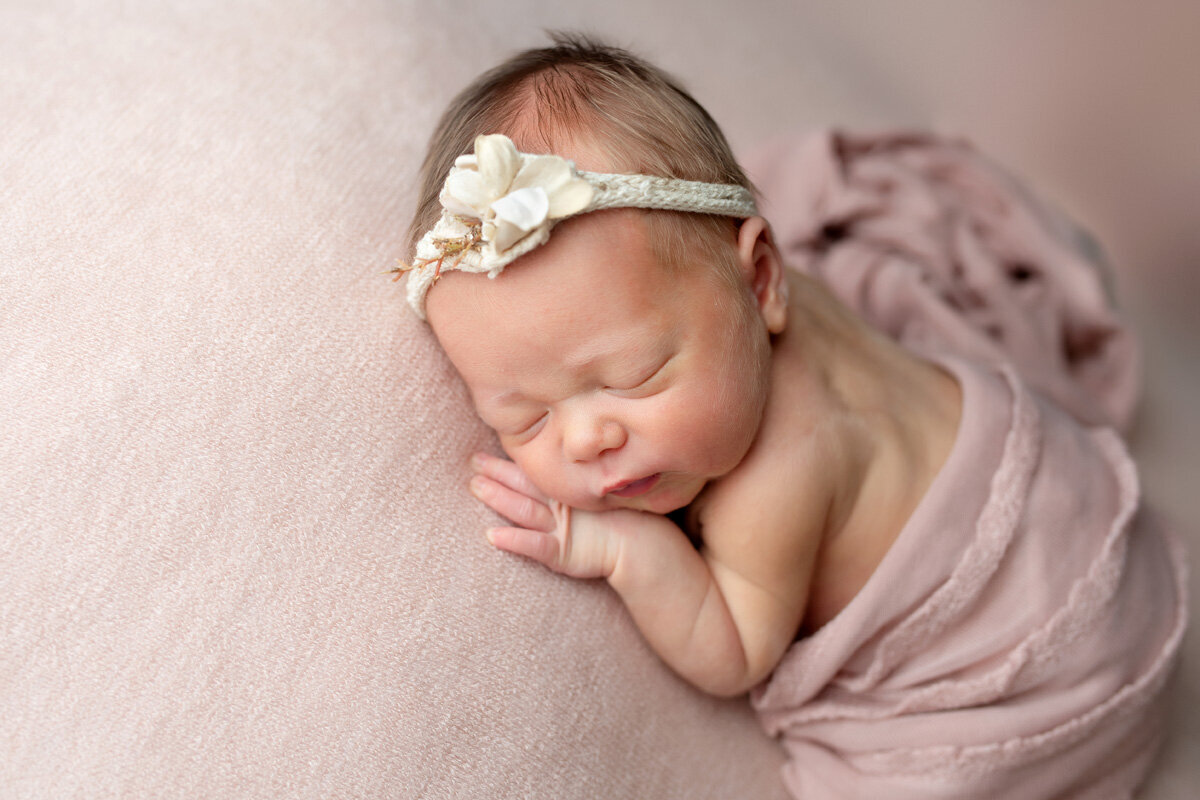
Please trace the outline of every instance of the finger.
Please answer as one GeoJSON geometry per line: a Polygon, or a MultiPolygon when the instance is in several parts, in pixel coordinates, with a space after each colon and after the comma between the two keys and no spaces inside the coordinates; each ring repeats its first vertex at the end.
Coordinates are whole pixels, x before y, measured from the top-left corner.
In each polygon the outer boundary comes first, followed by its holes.
{"type": "Polygon", "coordinates": [[[520,492],[511,489],[499,482],[483,475],[476,475],[471,479],[469,486],[471,493],[489,507],[518,526],[538,531],[554,531],[556,524],[553,514],[545,504],[520,492]]]}
{"type": "Polygon", "coordinates": [[[498,527],[487,530],[488,540],[497,548],[529,558],[557,570],[559,562],[559,544],[554,534],[514,527],[498,527]]]}
{"type": "Polygon", "coordinates": [[[515,491],[538,500],[544,504],[547,500],[545,496],[515,463],[507,459],[499,458],[486,453],[476,453],[472,458],[472,466],[478,473],[486,476],[515,491]]]}

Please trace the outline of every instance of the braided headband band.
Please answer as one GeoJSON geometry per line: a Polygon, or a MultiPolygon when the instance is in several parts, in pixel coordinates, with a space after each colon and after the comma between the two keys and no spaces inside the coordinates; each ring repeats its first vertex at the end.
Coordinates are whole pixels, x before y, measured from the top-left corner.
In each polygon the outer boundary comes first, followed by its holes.
{"type": "Polygon", "coordinates": [[[412,265],[400,265],[394,272],[409,272],[406,298],[418,317],[425,320],[425,299],[431,285],[447,270],[483,273],[494,279],[509,263],[548,241],[551,228],[559,221],[582,213],[620,207],[682,211],[748,218],[758,213],[752,193],[744,187],[641,175],[578,172],[572,163],[558,156],[520,153],[509,138],[501,134],[477,136],[474,153],[458,157],[450,171],[438,198],[444,210],[437,222],[418,242],[412,265]]]}

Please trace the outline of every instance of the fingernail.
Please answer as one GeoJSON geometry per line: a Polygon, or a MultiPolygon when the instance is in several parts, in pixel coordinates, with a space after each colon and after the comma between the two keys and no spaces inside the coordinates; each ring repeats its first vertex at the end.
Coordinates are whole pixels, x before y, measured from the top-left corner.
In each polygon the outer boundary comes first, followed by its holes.
{"type": "Polygon", "coordinates": [[[483,469],[484,460],[483,458],[483,454],[479,453],[472,454],[470,461],[470,466],[474,469],[478,471],[483,469]]]}
{"type": "Polygon", "coordinates": [[[481,499],[481,486],[482,482],[479,476],[474,476],[469,481],[468,486],[470,493],[476,497],[481,499]]]}
{"type": "Polygon", "coordinates": [[[489,528],[485,530],[485,535],[488,541],[491,545],[495,546],[495,541],[494,537],[496,530],[495,528],[489,528]]]}

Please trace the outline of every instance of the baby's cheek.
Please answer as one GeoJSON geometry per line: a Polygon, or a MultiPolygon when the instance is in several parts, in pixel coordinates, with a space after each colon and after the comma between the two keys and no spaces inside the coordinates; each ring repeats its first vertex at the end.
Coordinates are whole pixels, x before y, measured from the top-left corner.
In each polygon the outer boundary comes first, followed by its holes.
{"type": "Polygon", "coordinates": [[[737,433],[744,425],[739,414],[729,407],[721,404],[712,392],[703,392],[691,397],[682,397],[660,411],[658,428],[664,435],[662,444],[669,446],[679,455],[694,463],[690,465],[693,469],[713,474],[723,473],[736,465],[745,450],[737,444],[743,437],[737,433]]]}
{"type": "Polygon", "coordinates": [[[570,505],[579,505],[579,489],[569,484],[564,465],[556,459],[549,457],[534,443],[528,443],[518,447],[506,448],[506,452],[509,456],[542,493],[548,497],[570,505]]]}
{"type": "Polygon", "coordinates": [[[763,403],[752,380],[748,380],[741,385],[721,387],[710,394],[712,401],[696,421],[696,426],[708,429],[708,445],[715,451],[715,455],[729,462],[724,465],[730,470],[739,463],[752,444],[762,420],[763,403]]]}

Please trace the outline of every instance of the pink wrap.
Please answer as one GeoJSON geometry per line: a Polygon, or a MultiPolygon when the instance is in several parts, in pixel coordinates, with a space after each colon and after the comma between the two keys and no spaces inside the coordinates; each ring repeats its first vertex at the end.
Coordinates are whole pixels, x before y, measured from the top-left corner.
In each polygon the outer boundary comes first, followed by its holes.
{"type": "Polygon", "coordinates": [[[945,348],[976,361],[1012,361],[1025,381],[1085,422],[1128,427],[1138,398],[1140,378],[1136,342],[1112,308],[1098,249],[1078,228],[1027,192],[1019,183],[963,143],[916,133],[869,136],[827,132],[796,140],[781,140],[757,152],[746,164],[764,196],[778,243],[790,265],[820,278],[865,319],[900,342],[922,351],[945,348]]]}
{"type": "Polygon", "coordinates": [[[923,138],[848,139],[824,135],[776,158],[780,169],[761,182],[783,220],[779,238],[793,262],[828,281],[850,305],[903,342],[937,358],[963,388],[963,415],[954,449],[924,499],[860,594],[828,625],[795,643],[769,679],[751,698],[767,731],[781,737],[790,757],[783,778],[799,798],[987,798],[1128,797],[1146,775],[1160,734],[1160,692],[1174,662],[1186,620],[1184,560],[1178,544],[1141,505],[1136,471],[1117,435],[1109,428],[1088,428],[1026,385],[1026,380],[1082,419],[1126,423],[1135,402],[1132,342],[1112,316],[1096,276],[1055,218],[1043,216],[1012,182],[961,147],[923,138]]]}

